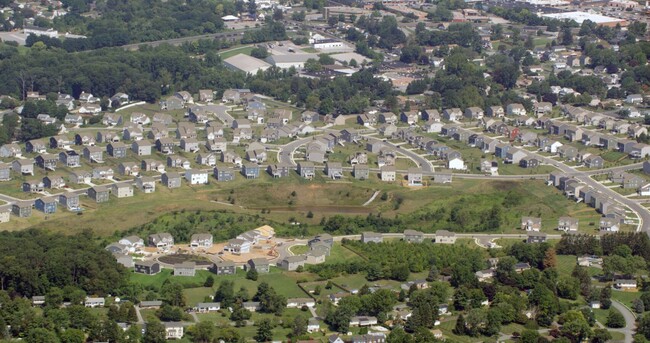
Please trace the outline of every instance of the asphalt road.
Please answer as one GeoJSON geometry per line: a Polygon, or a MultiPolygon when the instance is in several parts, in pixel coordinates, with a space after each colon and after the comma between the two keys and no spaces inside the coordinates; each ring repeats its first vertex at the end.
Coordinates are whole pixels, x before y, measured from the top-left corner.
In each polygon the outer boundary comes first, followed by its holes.
{"type": "Polygon", "coordinates": [[[633,337],[635,333],[635,326],[636,318],[634,314],[630,310],[630,309],[625,306],[621,303],[615,300],[612,301],[612,306],[620,312],[624,316],[626,323],[626,327],[619,329],[608,329],[608,330],[620,332],[625,335],[625,343],[633,343],[633,337]]]}
{"type": "MultiPolygon", "coordinates": [[[[409,150],[403,149],[399,146],[387,141],[384,141],[383,144],[387,146],[392,148],[398,152],[406,156],[412,160],[422,169],[423,173],[433,173],[434,169],[430,161],[414,152],[409,150]]],[[[364,136],[370,141],[383,141],[372,137],[364,136]]]]}
{"type": "Polygon", "coordinates": [[[650,211],[646,208],[642,206],[637,202],[628,198],[617,192],[609,188],[597,181],[591,178],[588,173],[576,170],[568,166],[563,163],[539,154],[535,152],[530,152],[536,155],[543,162],[554,166],[563,172],[571,175],[578,180],[605,194],[621,204],[628,207],[633,212],[636,214],[640,221],[636,231],[644,231],[650,235],[650,211]]]}

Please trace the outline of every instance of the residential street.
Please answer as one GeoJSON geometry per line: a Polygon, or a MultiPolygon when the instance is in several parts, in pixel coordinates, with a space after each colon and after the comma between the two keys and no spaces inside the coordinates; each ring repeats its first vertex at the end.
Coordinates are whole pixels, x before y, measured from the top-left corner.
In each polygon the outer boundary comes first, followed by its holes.
{"type": "Polygon", "coordinates": [[[636,317],[630,310],[630,309],[625,306],[621,303],[615,300],[612,301],[612,306],[620,312],[624,316],[626,323],[626,327],[619,329],[607,329],[611,331],[622,332],[625,336],[625,343],[632,343],[634,334],[636,317]]]}

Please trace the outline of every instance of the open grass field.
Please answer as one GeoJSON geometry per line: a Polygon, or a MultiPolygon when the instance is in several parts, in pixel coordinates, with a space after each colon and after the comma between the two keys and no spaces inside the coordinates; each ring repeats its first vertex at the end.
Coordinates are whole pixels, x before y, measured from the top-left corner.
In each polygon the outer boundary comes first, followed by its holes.
{"type": "Polygon", "coordinates": [[[565,276],[570,276],[573,270],[577,264],[577,257],[574,255],[557,255],[557,269],[559,274],[565,276]]]}
{"type": "Polygon", "coordinates": [[[632,302],[640,297],[642,293],[640,292],[631,292],[619,291],[613,288],[612,293],[612,299],[620,302],[626,306],[630,307],[631,309],[632,305],[632,302]]]}
{"type": "Polygon", "coordinates": [[[226,59],[234,56],[238,54],[241,54],[250,55],[251,51],[253,50],[253,46],[244,46],[237,48],[233,48],[219,53],[219,55],[222,59],[226,59]]]}
{"type": "MultiPolygon", "coordinates": [[[[515,193],[521,197],[515,206],[504,211],[503,224],[499,231],[509,233],[518,232],[520,216],[541,216],[543,220],[543,231],[551,233],[557,224],[557,218],[566,215],[577,217],[580,221],[580,230],[586,232],[596,231],[592,223],[596,223],[599,216],[592,208],[569,201],[555,188],[546,186],[542,181],[501,181],[456,179],[452,184],[436,185],[415,189],[403,187],[398,183],[386,183],[379,181],[375,174],[368,180],[355,180],[350,178],[340,182],[333,182],[325,178],[319,173],[313,181],[304,180],[293,172],[288,178],[274,179],[264,172],[257,180],[244,180],[239,174],[233,182],[221,183],[212,180],[209,185],[190,186],[185,182],[181,188],[171,190],[159,184],[154,194],[144,194],[136,189],[134,197],[118,199],[113,197],[106,203],[98,204],[84,196],[80,197],[85,210],[81,216],[62,210],[46,218],[35,210],[31,218],[13,218],[10,224],[0,224],[0,229],[18,230],[30,227],[44,228],[52,231],[74,234],[91,227],[97,235],[106,236],[149,222],[165,212],[185,210],[223,210],[252,215],[259,215],[270,222],[288,223],[290,219],[317,226],[322,218],[337,214],[366,217],[369,213],[381,213],[384,217],[409,216],[415,212],[428,211],[457,204],[480,212],[502,203],[506,194],[515,193]],[[389,200],[376,199],[368,206],[362,206],[375,191],[388,192],[389,200]],[[395,199],[400,199],[401,204],[395,207],[395,199]],[[312,218],[306,218],[310,211],[314,214],[312,218]],[[231,205],[229,199],[234,199],[231,205]]],[[[319,227],[311,225],[309,233],[316,233],[319,227]]],[[[422,230],[426,231],[429,224],[423,222],[422,230]]],[[[117,162],[109,160],[108,164],[117,162]]]]}

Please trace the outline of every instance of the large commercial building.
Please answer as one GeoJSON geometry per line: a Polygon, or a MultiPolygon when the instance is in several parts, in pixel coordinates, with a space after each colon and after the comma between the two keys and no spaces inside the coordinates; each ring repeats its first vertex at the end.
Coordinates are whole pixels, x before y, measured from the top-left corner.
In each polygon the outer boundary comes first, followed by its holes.
{"type": "Polygon", "coordinates": [[[542,17],[552,18],[562,20],[573,20],[580,24],[587,20],[589,20],[594,23],[605,26],[613,27],[619,24],[626,27],[627,23],[625,20],[596,14],[578,11],[574,12],[555,13],[547,14],[543,14],[542,17]]]}
{"type": "Polygon", "coordinates": [[[243,72],[251,74],[256,74],[259,70],[263,71],[271,67],[271,65],[264,61],[245,54],[238,54],[224,60],[223,62],[226,67],[233,70],[243,71],[243,72]]]}

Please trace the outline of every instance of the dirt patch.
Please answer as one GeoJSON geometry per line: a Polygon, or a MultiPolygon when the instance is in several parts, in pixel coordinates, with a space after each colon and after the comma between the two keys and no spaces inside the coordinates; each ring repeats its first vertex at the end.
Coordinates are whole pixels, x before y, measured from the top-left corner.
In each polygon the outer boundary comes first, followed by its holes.
{"type": "Polygon", "coordinates": [[[206,258],[201,256],[185,254],[174,254],[172,255],[162,256],[157,259],[163,263],[172,265],[181,263],[186,262],[195,262],[199,266],[213,265],[211,264],[213,263],[206,258]]]}

